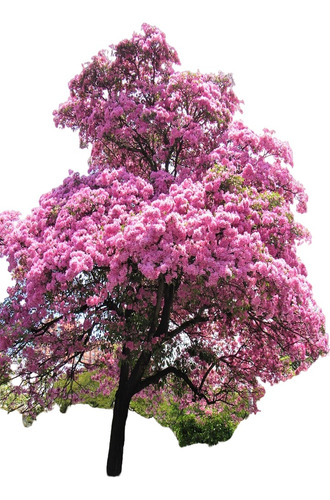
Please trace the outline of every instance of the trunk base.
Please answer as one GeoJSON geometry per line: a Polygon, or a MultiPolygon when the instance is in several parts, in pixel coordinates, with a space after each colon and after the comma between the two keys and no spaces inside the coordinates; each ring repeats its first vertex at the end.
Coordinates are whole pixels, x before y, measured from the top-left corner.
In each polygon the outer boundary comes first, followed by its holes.
{"type": "Polygon", "coordinates": [[[108,476],[112,477],[116,477],[120,475],[122,470],[123,454],[125,438],[125,429],[127,417],[128,415],[130,398],[121,396],[122,394],[117,393],[113,413],[109,450],[106,471],[108,476]]]}
{"type": "Polygon", "coordinates": [[[107,462],[107,466],[106,473],[107,471],[107,476],[112,477],[117,477],[121,474],[122,468],[122,462],[121,462],[117,464],[110,463],[112,464],[108,464],[107,462]]]}

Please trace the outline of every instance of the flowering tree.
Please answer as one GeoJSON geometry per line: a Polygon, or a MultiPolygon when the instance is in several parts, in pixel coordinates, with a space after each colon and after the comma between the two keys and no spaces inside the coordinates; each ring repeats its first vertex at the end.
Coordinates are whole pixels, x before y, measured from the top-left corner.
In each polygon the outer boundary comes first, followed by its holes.
{"type": "Polygon", "coordinates": [[[305,212],[307,198],[303,188],[291,175],[292,157],[289,145],[276,139],[270,130],[258,135],[233,118],[239,107],[231,75],[179,72],[173,68],[179,61],[176,51],[167,44],[164,34],[152,26],[142,25],[142,33],[111,47],[111,53],[102,51],[69,83],[70,99],[54,113],[56,126],[78,130],[82,148],[92,145],[88,176],[72,172],[62,185],[41,197],[39,206],[23,220],[14,212],[0,214],[1,255],[7,259],[14,283],[0,307],[0,356],[1,394],[6,406],[33,417],[43,409],[50,409],[56,400],[69,394],[73,403],[80,400],[72,385],[82,371],[91,370],[103,396],[116,390],[107,471],[112,477],[121,473],[126,418],[131,402],[141,396],[150,402],[148,411],[151,416],[163,402],[177,404],[190,415],[225,415],[236,423],[257,409],[257,402],[264,394],[263,382],[277,383],[301,372],[328,350],[323,316],[313,299],[305,268],[297,256],[296,246],[310,237],[307,231],[294,220],[293,211],[305,212]],[[94,359],[85,355],[96,350],[94,359]]]}

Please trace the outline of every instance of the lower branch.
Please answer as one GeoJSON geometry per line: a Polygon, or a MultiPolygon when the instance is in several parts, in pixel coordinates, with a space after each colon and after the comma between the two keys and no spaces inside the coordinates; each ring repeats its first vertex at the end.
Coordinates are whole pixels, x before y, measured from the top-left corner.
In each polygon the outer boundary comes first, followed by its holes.
{"type": "Polygon", "coordinates": [[[209,399],[189,378],[184,372],[179,369],[175,367],[168,367],[160,371],[155,374],[148,377],[140,382],[136,389],[135,394],[139,392],[144,389],[150,385],[158,383],[161,379],[165,378],[168,374],[173,374],[184,381],[186,384],[198,398],[203,399],[209,404],[215,403],[209,399]]]}

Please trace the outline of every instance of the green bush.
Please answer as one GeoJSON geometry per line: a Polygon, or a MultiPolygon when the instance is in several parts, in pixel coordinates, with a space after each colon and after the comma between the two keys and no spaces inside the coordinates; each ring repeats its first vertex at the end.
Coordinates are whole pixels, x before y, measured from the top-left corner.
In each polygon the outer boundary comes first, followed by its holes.
{"type": "Polygon", "coordinates": [[[200,419],[192,414],[183,414],[178,420],[174,426],[173,430],[181,447],[193,444],[204,443],[211,446],[223,441],[230,439],[234,432],[236,426],[233,422],[228,420],[220,414],[207,415],[200,419]]]}
{"type": "MultiPolygon", "coordinates": [[[[68,408],[73,403],[69,395],[73,393],[78,395],[80,400],[79,403],[84,404],[89,404],[89,406],[109,409],[113,406],[115,391],[112,391],[111,395],[106,396],[98,392],[99,382],[92,380],[93,372],[87,372],[87,371],[78,375],[77,379],[70,384],[70,387],[67,387],[67,391],[68,397],[58,398],[57,397],[56,402],[59,406],[62,413],[66,412],[68,408]]],[[[64,387],[64,382],[59,384],[64,387]]]]}

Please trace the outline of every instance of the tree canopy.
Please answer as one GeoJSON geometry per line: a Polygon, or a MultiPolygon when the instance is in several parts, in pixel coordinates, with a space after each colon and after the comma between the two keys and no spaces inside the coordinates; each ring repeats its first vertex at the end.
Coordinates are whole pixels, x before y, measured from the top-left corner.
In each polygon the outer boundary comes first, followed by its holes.
{"type": "Polygon", "coordinates": [[[288,144],[280,141],[267,129],[258,135],[234,117],[241,111],[231,75],[178,71],[179,57],[158,28],[144,24],[141,32],[96,55],[69,84],[70,98],[53,113],[56,126],[79,131],[80,147],[91,147],[88,175],[71,172],[61,185],[41,197],[39,206],[22,220],[16,212],[0,213],[0,254],[7,259],[13,283],[0,307],[0,370],[3,404],[32,418],[61,398],[76,403],[83,397],[73,386],[83,372],[92,370],[98,393],[107,396],[116,391],[107,473],[117,476],[121,471],[125,424],[129,406],[139,397],[149,402],[144,411],[150,416],[159,414],[160,405],[174,406],[198,422],[209,416],[236,424],[257,408],[257,402],[265,393],[263,382],[277,383],[306,369],[329,350],[323,314],[315,303],[305,267],[297,255],[297,245],[310,239],[308,231],[294,219],[294,211],[305,212],[307,197],[303,187],[291,175],[292,153],[288,144]],[[96,354],[87,361],[86,352],[96,354]]]}

